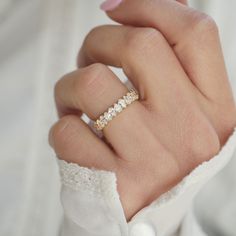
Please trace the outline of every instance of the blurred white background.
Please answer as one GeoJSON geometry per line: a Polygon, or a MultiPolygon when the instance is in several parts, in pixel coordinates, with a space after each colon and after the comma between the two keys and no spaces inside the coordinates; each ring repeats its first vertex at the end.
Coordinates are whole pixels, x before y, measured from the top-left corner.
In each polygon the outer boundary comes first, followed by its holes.
{"type": "MultiPolygon", "coordinates": [[[[0,236],[57,236],[62,214],[59,198],[59,190],[60,186],[56,160],[53,153],[47,143],[47,134],[50,127],[57,119],[53,101],[53,87],[56,81],[64,74],[75,68],[75,58],[84,37],[89,30],[96,25],[110,23],[108,19],[103,12],[98,9],[101,1],[87,0],[0,0],[0,7],[0,140],[0,236]]],[[[199,195],[196,204],[196,211],[200,220],[208,234],[212,236],[236,236],[236,162],[235,157],[230,164],[203,189],[199,195]]],[[[219,0],[192,0],[191,5],[208,13],[216,20],[219,26],[227,65],[231,82],[236,95],[236,1],[232,0],[225,1],[219,0]]]]}

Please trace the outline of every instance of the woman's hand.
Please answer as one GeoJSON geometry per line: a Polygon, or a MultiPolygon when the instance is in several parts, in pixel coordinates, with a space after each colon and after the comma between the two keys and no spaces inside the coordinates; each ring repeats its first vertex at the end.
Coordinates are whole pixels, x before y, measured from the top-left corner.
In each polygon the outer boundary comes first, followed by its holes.
{"type": "Polygon", "coordinates": [[[118,181],[118,190],[125,213],[128,221],[138,211],[172,187],[198,165],[214,156],[225,142],[236,124],[236,110],[226,71],[216,24],[210,17],[173,0],[124,0],[119,6],[107,14],[114,20],[125,25],[109,25],[97,27],[90,32],[86,38],[79,55],[79,69],[63,77],[57,84],[55,88],[56,102],[61,119],[52,127],[50,134],[50,141],[58,157],[69,162],[77,163],[82,166],[112,171],[116,173],[118,181]],[[80,115],[85,112],[93,121],[121,97],[126,94],[127,89],[106,65],[121,67],[140,95],[140,100],[131,105],[109,123],[104,130],[105,139],[100,138],[80,119],[80,115]]]}

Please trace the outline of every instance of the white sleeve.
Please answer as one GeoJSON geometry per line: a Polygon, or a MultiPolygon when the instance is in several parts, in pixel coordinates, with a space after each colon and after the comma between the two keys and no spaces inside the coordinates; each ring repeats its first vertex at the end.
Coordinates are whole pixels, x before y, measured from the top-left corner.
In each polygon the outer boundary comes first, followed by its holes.
{"type": "Polygon", "coordinates": [[[192,203],[195,196],[204,184],[225,166],[229,161],[233,155],[236,145],[236,129],[218,154],[209,161],[203,163],[196,168],[178,184],[173,188],[169,192],[165,193],[148,206],[139,211],[127,224],[116,187],[116,178],[115,173],[81,167],[77,164],[67,163],[64,161],[59,161],[62,184],[61,197],[64,210],[64,220],[62,224],[61,235],[64,236],[157,236],[206,236],[198,225],[192,213],[192,203]]]}

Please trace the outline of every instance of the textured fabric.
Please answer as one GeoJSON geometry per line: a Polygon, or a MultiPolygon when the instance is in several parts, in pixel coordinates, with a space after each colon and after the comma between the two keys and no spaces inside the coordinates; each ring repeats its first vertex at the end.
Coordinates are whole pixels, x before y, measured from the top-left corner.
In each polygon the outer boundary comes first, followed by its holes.
{"type": "Polygon", "coordinates": [[[151,204],[143,209],[134,216],[129,223],[125,223],[125,218],[116,188],[116,178],[114,173],[100,170],[84,168],[76,164],[68,163],[64,161],[59,161],[60,170],[62,182],[62,202],[66,218],[63,228],[62,236],[68,236],[76,234],[86,236],[107,236],[111,235],[118,236],[146,236],[159,235],[168,236],[172,235],[187,236],[191,235],[196,236],[205,235],[197,223],[192,213],[192,201],[203,185],[226,165],[232,157],[236,146],[236,128],[234,132],[220,152],[210,160],[201,164],[196,168],[177,185],[168,192],[161,196],[151,204]]]}

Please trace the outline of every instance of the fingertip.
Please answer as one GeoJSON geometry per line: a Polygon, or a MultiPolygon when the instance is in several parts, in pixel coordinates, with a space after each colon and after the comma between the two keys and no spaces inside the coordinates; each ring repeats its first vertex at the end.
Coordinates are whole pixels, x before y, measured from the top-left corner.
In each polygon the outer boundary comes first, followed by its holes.
{"type": "Polygon", "coordinates": [[[176,0],[179,2],[185,5],[188,5],[188,0],[176,0]]]}
{"type": "Polygon", "coordinates": [[[104,11],[111,11],[113,10],[120,5],[120,3],[124,0],[107,0],[105,1],[100,5],[100,9],[104,11]]]}

